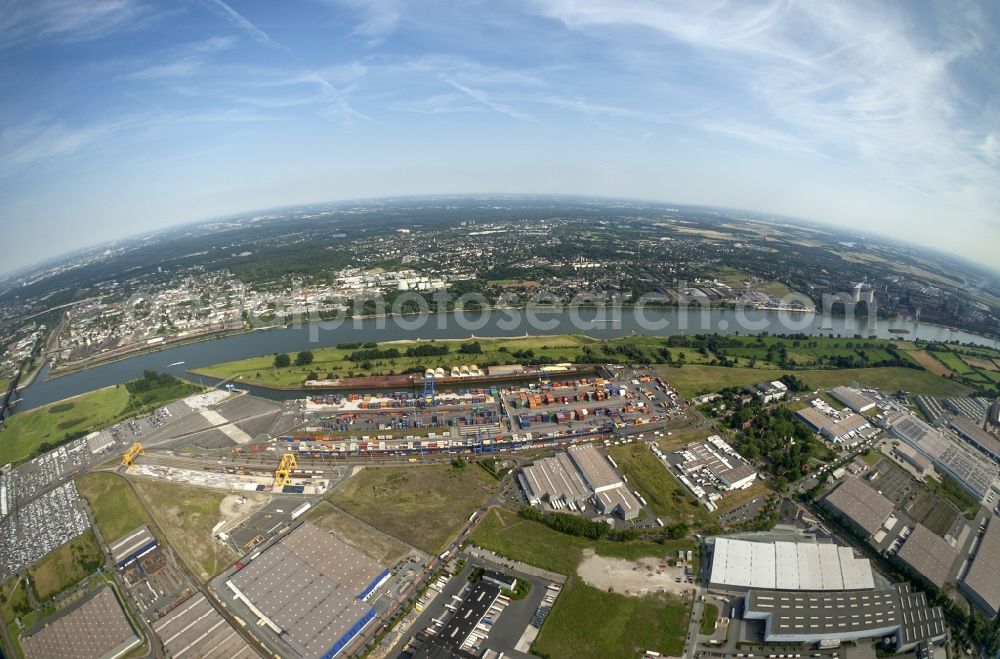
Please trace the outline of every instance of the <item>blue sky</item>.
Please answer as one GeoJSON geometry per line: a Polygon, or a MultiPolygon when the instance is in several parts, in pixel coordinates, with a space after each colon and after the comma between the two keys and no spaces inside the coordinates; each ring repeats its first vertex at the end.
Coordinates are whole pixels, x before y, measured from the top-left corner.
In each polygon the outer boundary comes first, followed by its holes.
{"type": "Polygon", "coordinates": [[[423,2],[344,0],[260,1],[9,0],[0,4],[0,220],[5,232],[0,272],[69,250],[171,224],[276,205],[385,195],[460,192],[542,192],[617,195],[735,207],[792,215],[880,232],[949,250],[997,268],[1000,239],[1000,5],[993,2],[689,2],[566,0],[423,2]]]}

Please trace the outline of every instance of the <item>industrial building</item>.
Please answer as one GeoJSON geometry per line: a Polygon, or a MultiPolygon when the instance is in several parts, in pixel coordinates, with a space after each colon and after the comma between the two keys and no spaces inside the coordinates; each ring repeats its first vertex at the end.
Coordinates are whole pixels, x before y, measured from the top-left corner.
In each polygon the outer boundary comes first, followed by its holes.
{"type": "Polygon", "coordinates": [[[162,618],[153,623],[153,629],[159,638],[167,654],[171,657],[205,657],[235,659],[257,659],[260,655],[253,650],[238,632],[223,618],[202,593],[198,592],[182,602],[162,618]]]}
{"type": "Polygon", "coordinates": [[[835,512],[841,515],[860,529],[869,537],[876,533],[892,512],[894,507],[891,501],[855,477],[847,477],[831,492],[825,497],[826,504],[835,512]]]}
{"type": "Polygon", "coordinates": [[[129,533],[109,546],[111,555],[116,565],[120,568],[139,558],[157,546],[157,540],[146,524],[129,533]]]}
{"type": "Polygon", "coordinates": [[[82,604],[48,623],[35,634],[21,638],[20,643],[26,659],[115,659],[123,656],[141,643],[125,615],[111,587],[104,587],[82,604]]]}
{"type": "Polygon", "coordinates": [[[797,417],[813,430],[829,441],[841,443],[851,446],[862,440],[874,435],[877,431],[865,417],[855,413],[845,414],[835,410],[819,398],[811,402],[812,406],[801,409],[796,413],[797,417]]]}
{"type": "Polygon", "coordinates": [[[978,608],[991,618],[995,618],[1000,612],[1000,556],[1000,522],[992,517],[987,528],[981,537],[970,567],[959,583],[960,589],[978,608]]]}
{"type": "Polygon", "coordinates": [[[539,460],[524,468],[519,475],[519,482],[530,504],[539,505],[544,502],[553,510],[584,510],[589,500],[601,514],[615,514],[627,520],[637,518],[642,507],[636,496],[626,488],[623,479],[609,460],[592,445],[575,445],[553,457],[539,460]]]}
{"type": "Polygon", "coordinates": [[[833,397],[857,413],[862,413],[876,407],[876,402],[857,389],[844,386],[837,386],[829,392],[833,397]]]}
{"type": "Polygon", "coordinates": [[[748,589],[822,591],[839,591],[870,590],[874,588],[874,579],[869,559],[856,558],[852,548],[814,542],[794,542],[784,541],[762,542],[720,537],[714,541],[710,579],[711,587],[729,591],[748,589]]]}
{"type": "Polygon", "coordinates": [[[814,643],[825,641],[845,642],[888,637],[896,637],[895,649],[900,652],[909,651],[921,644],[940,643],[947,639],[947,626],[942,608],[929,606],[925,594],[911,592],[906,583],[887,589],[847,592],[794,592],[753,589],[746,594],[743,618],[751,620],[760,620],[765,622],[764,638],[767,642],[814,643]]]}
{"type": "Polygon", "coordinates": [[[954,416],[948,420],[948,426],[960,437],[977,450],[995,462],[1000,463],[1000,440],[987,432],[980,426],[962,416],[954,416]]]}
{"type": "Polygon", "coordinates": [[[943,538],[939,536],[923,525],[918,523],[912,530],[897,553],[898,558],[916,572],[939,588],[943,588],[945,584],[949,579],[949,574],[959,555],[959,551],[943,538]]]}
{"type": "Polygon", "coordinates": [[[681,452],[685,460],[679,467],[688,478],[702,485],[710,484],[723,491],[733,491],[747,488],[754,482],[758,474],[756,469],[719,436],[715,435],[710,437],[704,442],[690,444],[681,452]]]}
{"type": "Polygon", "coordinates": [[[390,575],[388,571],[362,553],[310,523],[304,523],[267,549],[230,578],[226,584],[238,601],[247,606],[262,626],[269,628],[291,647],[298,656],[330,658],[340,653],[376,616],[376,612],[366,601],[390,575]]]}
{"type": "Polygon", "coordinates": [[[996,400],[991,405],[988,417],[988,423],[995,428],[1000,428],[1000,400],[996,400]]]}
{"type": "Polygon", "coordinates": [[[925,480],[933,471],[933,467],[931,462],[928,458],[908,444],[896,442],[891,449],[891,455],[908,466],[921,481],[925,480]]]}
{"type": "Polygon", "coordinates": [[[939,431],[909,412],[897,412],[888,417],[888,424],[893,434],[923,453],[934,463],[935,467],[947,473],[952,477],[978,500],[982,502],[994,496],[1000,469],[992,460],[968,446],[962,440],[939,431]]]}
{"type": "Polygon", "coordinates": [[[787,392],[787,386],[779,380],[762,383],[755,386],[754,390],[756,394],[763,402],[767,403],[784,398],[787,392]]]}

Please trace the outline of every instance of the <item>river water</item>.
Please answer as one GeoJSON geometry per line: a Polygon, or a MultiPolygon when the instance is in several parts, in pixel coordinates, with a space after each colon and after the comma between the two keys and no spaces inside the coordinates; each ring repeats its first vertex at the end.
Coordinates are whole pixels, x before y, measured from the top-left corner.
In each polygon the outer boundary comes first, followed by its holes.
{"type": "MultiPolygon", "coordinates": [[[[213,386],[217,381],[185,373],[187,370],[255,356],[333,346],[339,343],[388,341],[412,339],[450,339],[579,333],[603,340],[637,333],[660,336],[703,333],[777,334],[798,333],[816,336],[855,336],[952,341],[1000,348],[999,341],[970,333],[904,319],[880,320],[823,317],[819,314],[770,311],[717,309],[625,309],[504,310],[478,313],[428,315],[424,317],[388,317],[302,325],[261,330],[169,348],[116,361],[49,380],[47,365],[32,385],[21,391],[17,410],[22,411],[97,389],[140,377],[145,369],[168,372],[213,386]],[[909,334],[893,334],[889,329],[906,329],[909,334]]],[[[241,386],[254,394],[273,399],[300,397],[301,393],[241,386]]]]}

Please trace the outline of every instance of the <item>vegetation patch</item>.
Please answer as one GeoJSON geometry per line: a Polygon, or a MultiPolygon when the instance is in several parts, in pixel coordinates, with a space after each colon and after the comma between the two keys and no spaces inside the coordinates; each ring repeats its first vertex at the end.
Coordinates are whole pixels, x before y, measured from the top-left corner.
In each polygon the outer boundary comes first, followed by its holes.
{"type": "Polygon", "coordinates": [[[690,606],[686,602],[664,594],[655,594],[642,597],[631,597],[603,591],[588,585],[576,577],[567,581],[531,649],[533,654],[551,659],[633,659],[648,650],[659,652],[663,656],[682,656],[690,606]]]}
{"type": "Polygon", "coordinates": [[[144,479],[137,479],[134,483],[136,490],[150,511],[154,520],[180,558],[200,580],[205,581],[236,560],[236,554],[213,538],[212,529],[220,520],[220,504],[226,494],[208,489],[144,479]]]}
{"type": "Polygon", "coordinates": [[[45,601],[75,584],[104,565],[104,557],[93,531],[88,531],[58,548],[28,570],[38,601],[45,601]]]}
{"type": "Polygon", "coordinates": [[[719,617],[719,609],[714,603],[704,603],[702,616],[700,622],[700,633],[707,636],[713,634],[719,617]]]}
{"type": "Polygon", "coordinates": [[[105,542],[111,544],[139,526],[149,521],[140,501],[125,478],[117,474],[106,472],[91,472],[79,476],[76,480],[78,491],[88,502],[98,528],[105,542]]]}
{"type": "Polygon", "coordinates": [[[367,468],[356,474],[328,495],[329,500],[337,506],[377,528],[426,552],[433,554],[439,552],[467,521],[473,512],[484,504],[496,486],[496,481],[482,469],[462,462],[455,465],[441,465],[367,468]]]}

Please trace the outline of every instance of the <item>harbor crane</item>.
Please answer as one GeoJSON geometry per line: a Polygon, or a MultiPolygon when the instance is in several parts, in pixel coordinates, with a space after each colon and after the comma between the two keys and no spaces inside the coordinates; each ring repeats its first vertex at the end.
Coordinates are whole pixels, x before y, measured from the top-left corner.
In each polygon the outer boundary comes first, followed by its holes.
{"type": "Polygon", "coordinates": [[[132,465],[136,457],[140,455],[144,455],[143,447],[141,443],[135,442],[128,448],[123,456],[121,464],[123,466],[128,467],[132,465]]]}
{"type": "Polygon", "coordinates": [[[284,487],[292,484],[291,475],[291,471],[297,468],[297,460],[294,453],[284,453],[281,459],[278,467],[275,472],[274,488],[284,487]]]}

